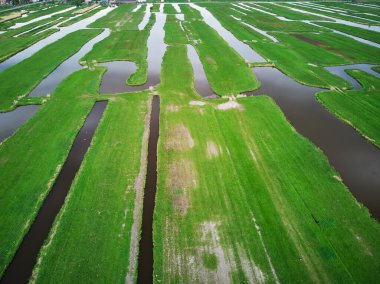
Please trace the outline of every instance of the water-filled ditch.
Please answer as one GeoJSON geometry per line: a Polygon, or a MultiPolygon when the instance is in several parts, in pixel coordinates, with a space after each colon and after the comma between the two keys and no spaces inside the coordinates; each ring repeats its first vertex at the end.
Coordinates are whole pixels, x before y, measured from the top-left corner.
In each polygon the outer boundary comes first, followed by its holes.
{"type": "Polygon", "coordinates": [[[16,253],[4,274],[1,283],[27,283],[37,259],[38,254],[44,242],[47,238],[56,216],[60,210],[74,178],[81,165],[83,158],[89,147],[96,129],[106,107],[107,103],[105,100],[101,102],[96,102],[93,108],[87,117],[85,122],[75,139],[67,158],[54,184],[43,203],[33,223],[21,243],[16,253]]]}

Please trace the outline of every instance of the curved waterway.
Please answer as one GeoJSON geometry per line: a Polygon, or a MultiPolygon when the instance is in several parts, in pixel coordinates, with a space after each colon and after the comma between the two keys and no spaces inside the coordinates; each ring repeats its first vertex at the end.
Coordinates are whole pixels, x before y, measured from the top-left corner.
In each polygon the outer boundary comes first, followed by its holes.
{"type": "Polygon", "coordinates": [[[49,192],[38,213],[35,220],[22,241],[16,253],[1,279],[1,283],[27,283],[32,273],[33,268],[36,263],[39,252],[50,231],[56,216],[59,212],[63,204],[75,176],[80,167],[85,154],[89,147],[96,129],[108,102],[104,101],[95,103],[95,104],[79,133],[75,139],[73,145],[65,162],[53,186],[49,192]]]}
{"type": "Polygon", "coordinates": [[[21,106],[12,111],[3,113],[0,113],[0,143],[5,139],[12,135],[20,126],[32,116],[36,113],[40,106],[38,105],[28,105],[26,106],[21,106]]]}
{"type": "Polygon", "coordinates": [[[322,90],[322,89],[302,85],[288,77],[277,69],[270,67],[253,68],[253,72],[261,83],[261,89],[248,93],[248,95],[255,95],[264,94],[273,98],[290,122],[298,132],[309,139],[324,152],[328,158],[330,163],[339,173],[345,184],[356,198],[367,207],[373,216],[380,221],[380,150],[360,135],[355,129],[339,120],[322,106],[315,98],[315,93],[322,90]]]}
{"type": "Polygon", "coordinates": [[[91,51],[94,45],[104,39],[110,35],[110,29],[105,29],[102,33],[97,36],[89,41],[76,53],[64,62],[44,79],[33,89],[29,96],[33,97],[40,96],[45,96],[52,93],[61,82],[68,76],[78,70],[84,68],[79,64],[79,60],[90,51],[91,51]]]}
{"type": "Polygon", "coordinates": [[[145,90],[158,85],[160,82],[160,78],[161,66],[167,46],[164,42],[165,33],[164,28],[166,20],[166,15],[162,13],[155,13],[156,20],[150,32],[147,42],[148,51],[147,60],[148,67],[147,70],[147,80],[145,84],[136,86],[127,85],[126,82],[130,75],[134,73],[136,69],[136,65],[132,62],[126,61],[117,61],[102,63],[98,65],[107,67],[107,70],[103,76],[100,88],[100,93],[113,94],[122,93],[145,90]]]}
{"type": "Polygon", "coordinates": [[[84,29],[90,24],[109,13],[114,8],[106,8],[93,15],[74,24],[67,27],[62,27],[59,31],[36,43],[32,45],[24,50],[19,52],[13,56],[4,61],[0,63],[0,72],[14,65],[31,56],[44,47],[62,38],[68,34],[76,31],[80,29],[84,29]]]}

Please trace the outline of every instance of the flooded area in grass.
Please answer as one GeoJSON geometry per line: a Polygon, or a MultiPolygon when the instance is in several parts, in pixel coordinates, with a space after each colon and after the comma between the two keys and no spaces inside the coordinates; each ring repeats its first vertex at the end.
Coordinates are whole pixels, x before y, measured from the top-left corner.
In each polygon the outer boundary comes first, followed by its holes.
{"type": "Polygon", "coordinates": [[[253,50],[251,47],[237,39],[232,33],[222,26],[218,20],[205,8],[196,5],[192,3],[189,6],[199,11],[201,14],[205,23],[206,23],[216,31],[228,44],[248,62],[265,62],[266,60],[253,50]]]}
{"type": "Polygon", "coordinates": [[[150,132],[148,146],[148,154],[147,171],[145,185],[143,206],[142,225],[141,230],[142,232],[139,247],[139,249],[137,283],[153,283],[153,214],[155,205],[155,201],[157,185],[157,147],[159,135],[160,97],[155,95],[152,102],[152,109],[150,119],[150,132]]]}
{"type": "Polygon", "coordinates": [[[22,106],[18,107],[12,111],[3,113],[0,113],[0,143],[5,139],[12,135],[20,126],[36,113],[40,106],[38,105],[28,105],[26,106],[22,106]]]}
{"type": "Polygon", "coordinates": [[[315,93],[323,89],[305,86],[298,83],[287,76],[275,68],[269,67],[258,67],[253,69],[253,72],[261,83],[261,89],[249,93],[249,95],[255,95],[264,94],[272,97],[281,109],[289,121],[298,132],[306,137],[324,152],[330,163],[338,172],[342,178],[345,184],[356,198],[368,208],[373,216],[380,221],[380,210],[379,206],[380,200],[380,150],[373,145],[364,138],[354,129],[341,121],[323,107],[315,98],[315,93]]]}
{"type": "Polygon", "coordinates": [[[361,87],[360,83],[354,78],[347,74],[345,70],[354,69],[356,69],[364,71],[376,77],[380,77],[380,74],[371,69],[376,65],[364,64],[351,64],[353,65],[349,65],[335,66],[325,67],[329,72],[338,76],[351,83],[354,87],[354,89],[360,89],[361,87]]]}
{"type": "Polygon", "coordinates": [[[75,176],[80,167],[85,154],[91,143],[94,134],[100,120],[108,103],[104,101],[102,102],[97,102],[87,117],[85,122],[79,133],[75,139],[68,156],[54,184],[43,203],[33,223],[21,243],[16,253],[4,274],[0,283],[27,283],[37,259],[38,254],[44,242],[47,238],[56,216],[59,212],[62,206],[75,176]]]}
{"type": "Polygon", "coordinates": [[[4,61],[0,63],[0,72],[14,65],[31,56],[47,45],[48,45],[62,38],[70,33],[74,32],[80,29],[84,29],[90,24],[109,13],[114,8],[106,8],[87,18],[67,27],[62,27],[59,31],[36,43],[27,48],[4,61]]]}

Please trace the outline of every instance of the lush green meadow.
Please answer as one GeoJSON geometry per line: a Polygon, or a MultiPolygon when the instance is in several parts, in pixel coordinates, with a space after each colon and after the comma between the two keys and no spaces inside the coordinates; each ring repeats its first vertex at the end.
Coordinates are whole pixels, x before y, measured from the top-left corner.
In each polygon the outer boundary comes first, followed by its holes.
{"type": "MultiPolygon", "coordinates": [[[[236,7],[227,1],[197,4],[211,12],[224,27],[262,56],[267,62],[247,62],[206,22],[198,11],[185,4],[179,5],[185,20],[177,19],[175,6],[154,4],[147,26],[140,30],[146,9],[145,5],[135,12],[136,4],[122,4],[84,29],[80,29],[45,47],[30,57],[0,73],[0,111],[9,111],[20,105],[41,104],[39,110],[11,136],[0,144],[0,279],[29,229],[60,171],[78,133],[96,101],[108,100],[105,111],[63,205],[38,256],[30,283],[136,283],[146,170],[152,95],[160,95],[160,129],[157,154],[157,190],[153,220],[154,283],[377,283],[380,269],[380,225],[370,214],[367,208],[356,200],[322,151],[296,131],[273,100],[264,94],[251,97],[237,96],[242,93],[258,89],[260,85],[251,68],[258,65],[273,66],[300,83],[326,89],[316,95],[316,99],[335,116],[349,124],[375,145],[380,147],[380,79],[357,69],[349,72],[363,87],[355,91],[349,82],[330,73],[325,67],[361,63],[378,65],[372,69],[380,72],[380,49],[332,32],[329,28],[380,43],[380,33],[328,21],[309,24],[321,17],[290,10],[290,3],[261,3],[254,6],[276,15],[236,7]],[[164,42],[167,46],[161,67],[160,84],[140,92],[113,95],[98,93],[105,67],[96,66],[100,62],[133,61],[138,68],[125,82],[130,85],[143,85],[152,74],[148,74],[148,52],[147,39],[159,37],[152,28],[161,10],[166,14],[164,42]],[[110,29],[110,35],[95,45],[80,61],[84,68],[64,79],[49,97],[28,98],[29,92],[63,62],[106,28],[110,29]],[[196,76],[188,56],[189,44],[196,50],[211,88],[221,98],[203,99],[194,86],[196,76]]],[[[0,34],[0,61],[56,31],[36,32],[65,20],[84,7],[76,7],[71,11],[0,34]],[[45,27],[27,33],[41,24],[45,27]],[[28,32],[18,38],[12,37],[23,32],[28,32]]],[[[317,3],[329,9],[335,7],[348,10],[347,15],[300,6],[296,8],[324,15],[372,25],[380,12],[348,3],[317,3]]],[[[38,10],[25,17],[0,24],[4,29],[18,22],[24,22],[71,7],[67,5],[52,6],[44,11],[42,5],[31,6],[27,10],[38,10]]],[[[98,7],[61,25],[67,26],[96,13],[106,7],[98,7]]]]}

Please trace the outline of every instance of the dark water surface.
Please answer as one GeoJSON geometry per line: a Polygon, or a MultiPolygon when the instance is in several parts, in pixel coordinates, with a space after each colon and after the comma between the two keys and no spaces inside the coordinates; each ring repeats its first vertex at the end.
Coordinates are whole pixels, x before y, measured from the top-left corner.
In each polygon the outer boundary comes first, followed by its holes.
{"type": "Polygon", "coordinates": [[[0,113],[0,143],[5,139],[12,135],[18,128],[32,116],[36,113],[40,106],[38,105],[29,105],[27,106],[21,106],[12,111],[3,113],[0,113]]]}
{"type": "Polygon", "coordinates": [[[152,234],[153,228],[153,214],[155,205],[155,201],[157,182],[157,146],[159,134],[160,97],[154,95],[152,103],[152,110],[150,120],[150,133],[148,145],[148,156],[147,171],[144,195],[142,223],[142,233],[139,246],[138,269],[137,283],[145,284],[149,283],[153,283],[153,238],[152,234]]]}
{"type": "Polygon", "coordinates": [[[96,129],[108,102],[104,101],[95,103],[95,104],[79,133],[75,139],[73,145],[65,162],[54,184],[43,203],[33,223],[21,243],[12,261],[5,272],[0,282],[13,284],[18,283],[27,283],[32,273],[33,268],[36,263],[38,254],[44,242],[47,238],[56,216],[59,212],[62,206],[75,176],[81,165],[84,156],[91,142],[96,129]]]}
{"type": "Polygon", "coordinates": [[[345,184],[356,198],[367,207],[373,216],[380,221],[380,150],[364,138],[354,129],[341,121],[323,107],[315,98],[315,93],[322,89],[305,86],[298,83],[285,75],[275,68],[267,67],[259,67],[252,70],[262,85],[259,90],[249,93],[251,95],[265,94],[273,98],[290,122],[299,133],[306,137],[323,151],[328,158],[329,162],[338,172],[342,178],[345,184]]]}

